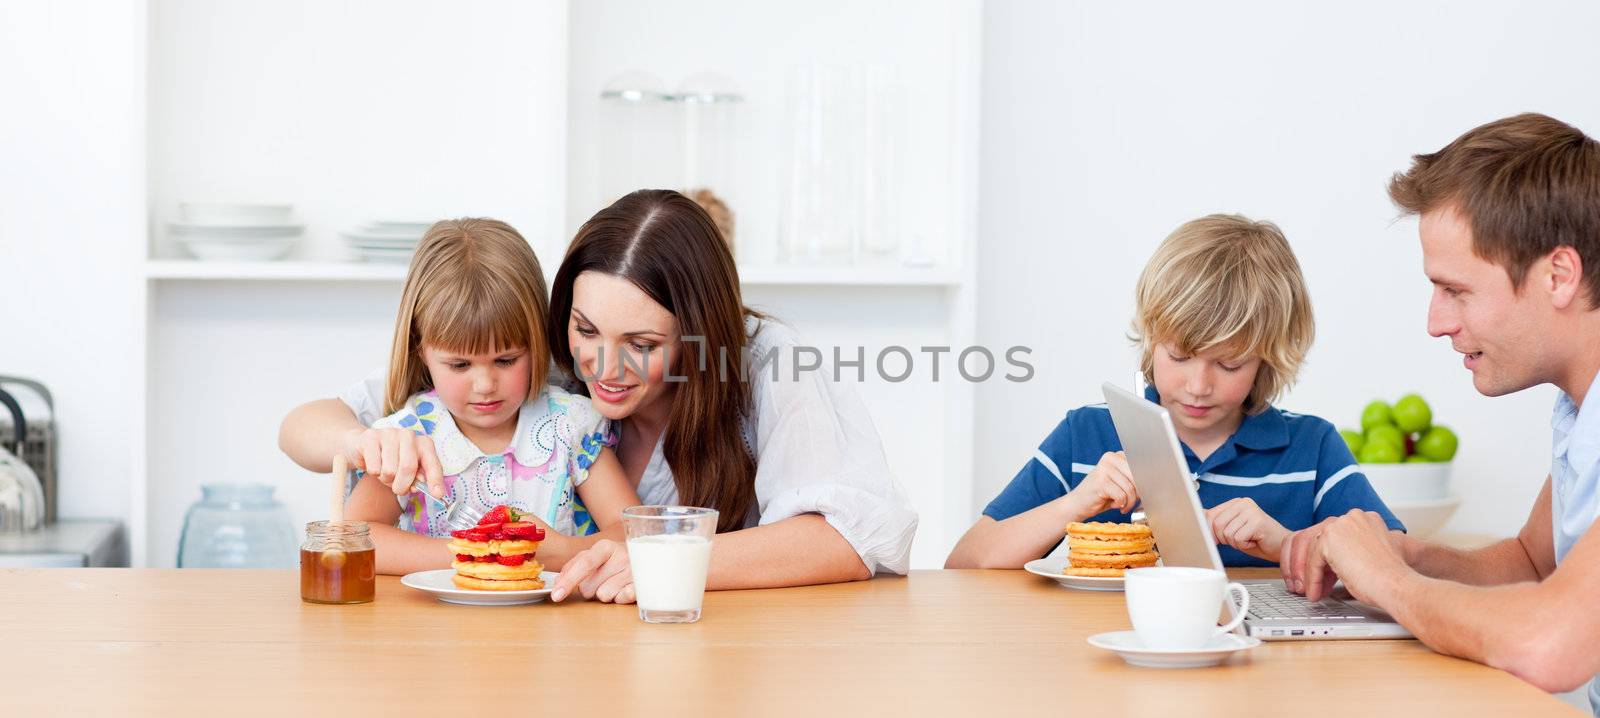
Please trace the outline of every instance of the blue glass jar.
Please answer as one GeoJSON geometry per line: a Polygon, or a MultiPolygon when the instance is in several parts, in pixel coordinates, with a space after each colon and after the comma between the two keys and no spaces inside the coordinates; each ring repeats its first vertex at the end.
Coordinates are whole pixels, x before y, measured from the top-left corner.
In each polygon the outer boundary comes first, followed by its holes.
{"type": "Polygon", "coordinates": [[[263,484],[210,484],[202,486],[202,497],[189,508],[185,516],[176,565],[181,568],[293,568],[298,562],[298,536],[285,505],[273,499],[273,487],[263,484]]]}

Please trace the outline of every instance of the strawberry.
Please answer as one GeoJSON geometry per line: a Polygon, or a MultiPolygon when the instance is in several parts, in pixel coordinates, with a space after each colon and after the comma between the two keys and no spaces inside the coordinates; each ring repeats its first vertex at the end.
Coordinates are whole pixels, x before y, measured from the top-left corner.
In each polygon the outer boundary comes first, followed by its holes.
{"type": "Polygon", "coordinates": [[[478,520],[478,526],[487,526],[493,523],[504,523],[515,519],[510,517],[510,505],[502,504],[495,507],[478,520]]]}
{"type": "Polygon", "coordinates": [[[543,541],[545,536],[543,529],[533,522],[512,522],[502,525],[501,530],[505,535],[516,539],[543,541]]]}
{"type": "Polygon", "coordinates": [[[480,562],[493,562],[497,559],[497,555],[490,555],[480,556],[474,557],[473,561],[480,562]]]}
{"type": "Polygon", "coordinates": [[[457,538],[478,542],[482,542],[490,540],[490,533],[477,528],[462,530],[457,538]]]}
{"type": "Polygon", "coordinates": [[[450,532],[451,536],[458,539],[467,539],[466,534],[468,530],[465,529],[461,530],[454,530],[450,532]]]}
{"type": "Polygon", "coordinates": [[[466,562],[470,562],[474,560],[473,556],[465,554],[456,554],[455,557],[457,561],[466,562]]]}
{"type": "Polygon", "coordinates": [[[526,555],[519,555],[500,555],[497,560],[499,564],[506,566],[510,566],[514,567],[523,565],[526,560],[526,555]]]}

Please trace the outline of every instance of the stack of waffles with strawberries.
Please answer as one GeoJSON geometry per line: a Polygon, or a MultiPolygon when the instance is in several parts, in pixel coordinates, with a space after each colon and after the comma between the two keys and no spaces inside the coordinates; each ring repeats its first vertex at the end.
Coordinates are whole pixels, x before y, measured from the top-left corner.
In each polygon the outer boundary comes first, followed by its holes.
{"type": "Polygon", "coordinates": [[[452,581],[458,588],[502,591],[543,589],[545,584],[540,577],[543,567],[535,558],[540,543],[545,537],[544,531],[536,523],[521,521],[524,515],[515,509],[500,504],[486,514],[474,528],[452,531],[448,547],[454,557],[452,568],[456,571],[452,581]]]}

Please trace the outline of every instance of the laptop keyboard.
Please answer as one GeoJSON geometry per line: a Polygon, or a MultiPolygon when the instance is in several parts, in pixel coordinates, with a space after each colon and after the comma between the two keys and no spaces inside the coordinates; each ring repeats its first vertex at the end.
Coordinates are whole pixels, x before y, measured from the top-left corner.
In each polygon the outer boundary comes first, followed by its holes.
{"type": "Polygon", "coordinates": [[[1309,601],[1303,596],[1289,592],[1282,584],[1272,583],[1248,584],[1250,597],[1248,611],[1249,616],[1262,619],[1323,619],[1332,620],[1368,618],[1362,611],[1341,600],[1330,598],[1314,603],[1309,601]]]}

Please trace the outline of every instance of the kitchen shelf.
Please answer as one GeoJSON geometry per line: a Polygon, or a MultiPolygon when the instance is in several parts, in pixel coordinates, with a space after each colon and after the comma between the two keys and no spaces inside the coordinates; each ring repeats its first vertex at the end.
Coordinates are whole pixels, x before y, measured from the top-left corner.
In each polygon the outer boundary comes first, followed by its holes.
{"type": "Polygon", "coordinates": [[[171,260],[150,260],[145,263],[146,278],[154,280],[271,281],[403,281],[407,270],[406,265],[356,262],[322,261],[209,261],[175,259],[171,260]]]}
{"type": "Polygon", "coordinates": [[[741,283],[750,286],[808,286],[945,287],[961,284],[960,274],[947,267],[928,267],[922,268],[895,266],[871,267],[843,266],[835,267],[778,265],[753,265],[739,267],[741,283]]]}
{"type": "MultiPolygon", "coordinates": [[[[235,262],[170,259],[166,260],[150,260],[145,263],[145,276],[152,280],[219,281],[309,281],[402,282],[408,269],[405,265],[331,261],[241,261],[235,262]]],[[[761,265],[739,268],[742,283],[747,286],[774,286],[953,287],[961,284],[960,274],[947,267],[840,267],[761,265]]]]}

